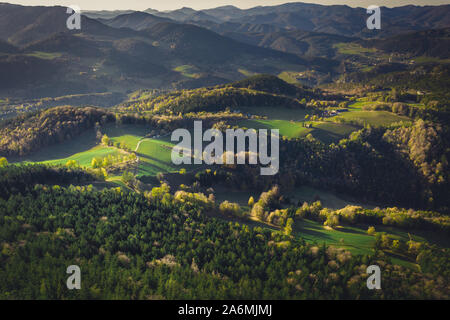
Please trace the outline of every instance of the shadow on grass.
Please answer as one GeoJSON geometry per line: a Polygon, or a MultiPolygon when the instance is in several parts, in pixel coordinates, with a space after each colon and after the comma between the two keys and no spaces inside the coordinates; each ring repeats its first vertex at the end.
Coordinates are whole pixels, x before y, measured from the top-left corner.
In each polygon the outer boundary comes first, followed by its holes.
{"type": "Polygon", "coordinates": [[[335,239],[326,233],[321,226],[312,223],[305,220],[300,220],[295,222],[294,226],[294,230],[298,235],[299,236],[304,238],[307,236],[309,236],[313,238],[313,240],[317,240],[318,242],[322,241],[323,242],[327,241],[327,240],[335,242],[335,239]]]}
{"type": "Polygon", "coordinates": [[[47,161],[63,159],[70,157],[78,153],[84,152],[91,149],[97,145],[98,143],[94,130],[91,129],[87,131],[76,137],[71,140],[55,144],[51,146],[42,148],[42,149],[37,151],[30,155],[18,158],[13,158],[9,160],[12,162],[20,162],[24,161],[35,162],[47,161]]]}
{"type": "Polygon", "coordinates": [[[337,228],[336,231],[340,231],[340,232],[356,234],[361,235],[365,235],[367,234],[362,231],[355,230],[348,227],[339,227],[341,228],[337,228]]]}
{"type": "Polygon", "coordinates": [[[169,163],[154,157],[149,156],[149,155],[138,152],[136,153],[140,158],[144,158],[149,160],[154,161],[158,163],[164,164],[170,166],[171,164],[169,163]]]}

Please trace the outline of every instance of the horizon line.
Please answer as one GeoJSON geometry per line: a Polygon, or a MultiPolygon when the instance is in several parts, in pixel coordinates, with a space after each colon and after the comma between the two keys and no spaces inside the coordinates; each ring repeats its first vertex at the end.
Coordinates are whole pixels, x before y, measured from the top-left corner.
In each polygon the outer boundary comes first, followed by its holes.
{"type": "MultiPolygon", "coordinates": [[[[125,9],[116,8],[106,9],[87,9],[81,10],[85,12],[116,11],[128,11],[143,12],[146,10],[154,10],[162,13],[175,11],[183,9],[191,9],[196,11],[200,11],[220,8],[227,7],[232,7],[236,8],[240,10],[247,10],[257,8],[264,8],[277,7],[289,4],[303,4],[321,6],[327,7],[336,6],[341,6],[353,8],[357,8],[366,9],[366,7],[359,6],[355,6],[344,4],[323,4],[310,2],[296,1],[289,1],[280,4],[268,5],[261,5],[245,7],[241,7],[237,5],[222,5],[205,8],[198,9],[191,7],[185,5],[176,9],[162,10],[156,9],[149,7],[140,10],[131,8],[125,9]]],[[[394,6],[381,5],[380,8],[390,8],[388,9],[407,7],[411,6],[416,7],[433,7],[446,6],[450,5],[450,4],[425,4],[421,5],[417,4],[404,4],[406,5],[394,6]]],[[[34,5],[20,4],[0,1],[0,4],[6,4],[27,7],[61,7],[66,8],[69,6],[58,4],[51,5],[45,4],[32,4],[34,5]]]]}

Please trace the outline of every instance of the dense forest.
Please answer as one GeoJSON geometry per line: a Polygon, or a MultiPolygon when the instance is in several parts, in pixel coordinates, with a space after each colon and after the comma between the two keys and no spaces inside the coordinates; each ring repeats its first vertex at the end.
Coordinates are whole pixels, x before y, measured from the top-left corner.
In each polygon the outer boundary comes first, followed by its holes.
{"type": "Polygon", "coordinates": [[[76,108],[75,107],[60,107],[20,116],[11,120],[7,120],[1,124],[0,131],[0,154],[7,156],[16,155],[21,156],[37,150],[45,146],[68,140],[78,135],[88,129],[94,127],[96,123],[106,123],[115,119],[114,115],[98,108],[76,108]]]}
{"type": "Polygon", "coordinates": [[[402,65],[382,64],[373,68],[370,72],[354,72],[343,75],[343,80],[344,86],[353,86],[370,88],[370,91],[377,91],[394,89],[398,92],[411,92],[423,91],[418,96],[417,94],[414,100],[421,102],[432,108],[438,106],[440,110],[448,121],[449,117],[448,115],[450,98],[448,88],[450,85],[450,68],[448,64],[435,64],[431,63],[427,64],[414,65],[409,69],[402,65]]]}
{"type": "Polygon", "coordinates": [[[367,127],[352,133],[348,139],[343,139],[337,144],[328,145],[309,135],[303,139],[284,139],[280,141],[280,151],[283,155],[280,160],[280,173],[272,177],[261,177],[256,173],[259,169],[254,166],[245,166],[225,165],[215,173],[209,170],[197,174],[196,178],[203,186],[211,186],[215,183],[224,183],[228,186],[236,189],[265,191],[276,183],[286,191],[300,185],[307,184],[357,196],[362,199],[376,201],[389,205],[399,205],[448,212],[450,205],[448,166],[449,149],[448,141],[442,133],[442,128],[434,123],[419,120],[409,127],[400,126],[376,128],[367,127]]]}
{"type": "Polygon", "coordinates": [[[302,109],[306,107],[306,100],[310,100],[321,96],[320,91],[292,85],[274,76],[268,75],[258,75],[243,80],[234,82],[230,84],[198,89],[174,91],[133,102],[133,101],[122,104],[120,109],[135,112],[150,111],[156,113],[183,113],[201,111],[215,111],[228,109],[238,110],[243,106],[248,107],[279,106],[302,109]]]}
{"type": "MultiPolygon", "coordinates": [[[[289,232],[277,232],[209,218],[203,213],[216,208],[213,200],[201,194],[181,193],[171,194],[167,188],[161,187],[144,194],[128,192],[120,188],[96,191],[89,187],[35,186],[23,194],[4,193],[0,201],[0,214],[2,242],[0,277],[1,297],[5,299],[38,299],[111,298],[157,299],[242,298],[246,299],[347,298],[448,298],[446,273],[433,276],[433,271],[420,273],[390,263],[379,248],[370,256],[353,256],[348,252],[323,246],[309,245],[290,236],[289,232]],[[373,263],[382,265],[384,272],[383,291],[369,291],[366,287],[366,267],[373,263]],[[81,290],[69,291],[63,287],[66,266],[76,263],[83,271],[83,285],[81,290]]],[[[442,266],[447,266],[448,257],[428,251],[424,265],[438,262],[442,266]]]]}
{"type": "Polygon", "coordinates": [[[227,108],[237,109],[241,106],[288,106],[292,108],[302,108],[306,107],[298,101],[294,99],[265,92],[242,88],[226,87],[228,88],[198,89],[172,92],[149,100],[140,102],[125,108],[128,111],[143,111],[148,110],[157,113],[184,113],[198,111],[215,111],[224,110],[227,108]]]}
{"type": "Polygon", "coordinates": [[[290,84],[275,76],[266,74],[260,74],[262,75],[257,75],[226,85],[217,87],[223,87],[246,88],[251,90],[267,92],[279,95],[294,97],[301,99],[306,98],[316,98],[321,95],[317,92],[304,86],[290,84]]]}
{"type": "Polygon", "coordinates": [[[332,299],[349,300],[450,299],[450,5],[382,7],[382,29],[368,30],[366,8],[297,3],[241,9],[230,5],[200,11],[185,7],[174,11],[145,10],[83,11],[80,30],[69,30],[67,8],[60,6],[25,6],[0,3],[0,232],[0,300],[41,299],[126,299],[137,300],[184,299],[271,300],[332,299]],[[81,289],[67,286],[69,265],[81,268],[81,289]],[[381,285],[371,289],[369,269],[380,267],[381,285]],[[263,175],[268,166],[277,168],[275,175],[263,175]],[[220,159],[221,154],[227,161],[210,163],[206,158],[220,159]],[[176,163],[183,153],[183,164],[176,163]]]}

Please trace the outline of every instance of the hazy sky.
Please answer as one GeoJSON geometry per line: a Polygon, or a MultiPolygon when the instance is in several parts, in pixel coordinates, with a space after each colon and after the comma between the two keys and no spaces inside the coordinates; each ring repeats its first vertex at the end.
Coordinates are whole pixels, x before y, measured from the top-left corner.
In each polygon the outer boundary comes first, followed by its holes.
{"type": "MultiPolygon", "coordinates": [[[[26,5],[61,5],[66,6],[73,5],[77,5],[83,10],[98,10],[102,9],[106,10],[123,9],[143,10],[149,8],[160,10],[171,10],[180,8],[185,6],[197,9],[202,9],[215,7],[225,5],[233,5],[242,8],[247,8],[262,5],[274,5],[289,2],[297,2],[299,1],[279,0],[124,0],[32,0],[20,0],[16,1],[0,0],[0,1],[26,5]]],[[[450,4],[450,0],[308,0],[303,1],[304,2],[323,4],[327,5],[334,4],[343,4],[354,7],[366,7],[373,5],[393,7],[411,4],[418,5],[429,5],[450,4]]]]}

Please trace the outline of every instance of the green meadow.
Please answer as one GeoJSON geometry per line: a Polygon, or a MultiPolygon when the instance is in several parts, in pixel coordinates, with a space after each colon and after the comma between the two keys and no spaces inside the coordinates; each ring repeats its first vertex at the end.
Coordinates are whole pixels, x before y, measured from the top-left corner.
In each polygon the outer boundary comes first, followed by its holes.
{"type": "Polygon", "coordinates": [[[153,176],[160,172],[173,172],[178,170],[182,168],[176,166],[172,164],[171,157],[172,149],[174,145],[166,139],[145,139],[140,143],[136,153],[139,158],[138,177],[145,176],[153,176]]]}
{"type": "Polygon", "coordinates": [[[278,77],[288,83],[293,84],[298,84],[300,83],[297,78],[299,76],[299,72],[295,72],[285,71],[278,75],[278,77]]]}
{"type": "MultiPolygon", "coordinates": [[[[95,131],[92,129],[87,131],[75,138],[61,143],[44,148],[21,160],[20,162],[30,163],[33,162],[55,165],[65,164],[70,160],[76,160],[81,166],[90,168],[92,159],[96,157],[102,158],[110,155],[114,155],[120,152],[117,148],[102,146],[97,139],[95,131]]],[[[143,138],[149,129],[144,126],[133,126],[129,125],[117,126],[109,125],[101,129],[102,134],[106,134],[115,142],[124,142],[132,151],[136,147],[139,140],[143,138]]]]}
{"type": "Polygon", "coordinates": [[[62,165],[66,164],[70,160],[75,160],[80,166],[84,167],[91,168],[91,163],[93,158],[103,158],[109,155],[116,155],[119,151],[115,148],[98,145],[95,147],[83,152],[77,153],[69,157],[61,159],[42,161],[41,163],[45,164],[56,165],[62,165]]]}
{"type": "Polygon", "coordinates": [[[172,70],[182,74],[184,76],[188,78],[193,78],[195,79],[200,77],[200,74],[197,72],[199,71],[195,66],[189,65],[180,65],[172,70]]]}
{"type": "Polygon", "coordinates": [[[306,219],[296,219],[294,225],[293,230],[295,235],[304,239],[310,243],[325,244],[344,248],[355,254],[368,254],[373,253],[373,245],[375,241],[375,236],[369,236],[367,233],[360,229],[352,227],[344,227],[333,229],[325,229],[322,223],[306,219]]]}
{"type": "Polygon", "coordinates": [[[297,122],[293,122],[285,120],[268,120],[258,119],[256,120],[244,120],[239,122],[240,127],[256,129],[266,129],[270,130],[274,129],[278,129],[280,133],[280,136],[285,136],[289,138],[295,138],[303,136],[310,132],[310,130],[302,126],[302,124],[297,122]]]}
{"type": "MultiPolygon", "coordinates": [[[[148,176],[154,176],[160,172],[165,173],[178,171],[183,167],[172,165],[171,154],[174,144],[170,141],[170,137],[156,139],[144,138],[150,131],[149,127],[138,125],[109,125],[101,129],[102,134],[106,134],[114,142],[125,144],[128,149],[135,151],[139,159],[139,164],[137,172],[137,177],[148,176]]],[[[79,136],[71,140],[45,148],[25,158],[20,159],[20,162],[29,163],[41,163],[53,165],[64,165],[70,160],[74,160],[80,165],[87,168],[91,168],[92,159],[97,157],[102,158],[110,155],[114,155],[122,151],[114,147],[107,147],[99,144],[94,130],[89,130],[79,136]]]]}
{"type": "MultiPolygon", "coordinates": [[[[293,227],[293,236],[304,239],[308,243],[319,245],[326,244],[339,248],[343,248],[349,251],[353,254],[373,254],[373,248],[375,241],[375,236],[371,236],[367,234],[368,225],[348,226],[339,226],[334,229],[324,227],[321,222],[306,219],[296,218],[293,227]]],[[[291,191],[287,195],[293,204],[299,201],[306,201],[310,203],[319,200],[321,201],[324,207],[332,209],[341,209],[348,205],[359,205],[368,208],[373,208],[373,206],[361,204],[350,199],[345,199],[335,194],[310,187],[304,186],[291,191]]],[[[257,200],[260,196],[250,191],[236,191],[221,186],[215,188],[216,203],[219,204],[226,200],[240,204],[242,209],[248,212],[250,208],[247,203],[250,196],[257,200]]],[[[376,226],[376,232],[387,233],[394,239],[400,239],[404,241],[408,241],[410,237],[416,241],[423,241],[425,240],[442,245],[449,245],[440,237],[434,237],[428,233],[416,232],[413,234],[391,227],[381,226],[376,226]]],[[[253,226],[257,226],[270,229],[278,229],[278,227],[252,219],[246,220],[230,217],[223,217],[219,215],[214,216],[227,221],[235,221],[253,226]]],[[[393,262],[397,264],[416,269],[418,269],[414,262],[405,257],[388,253],[393,262]]]]}
{"type": "Polygon", "coordinates": [[[250,71],[242,68],[240,68],[239,67],[238,72],[247,77],[250,77],[256,74],[256,73],[250,71]]]}
{"type": "Polygon", "coordinates": [[[341,196],[337,194],[325,191],[315,188],[307,186],[301,186],[287,193],[287,195],[293,203],[304,202],[312,203],[316,201],[320,201],[323,207],[329,208],[334,210],[343,208],[348,205],[352,205],[361,206],[365,208],[371,208],[375,207],[374,205],[364,204],[348,197],[341,196]]]}
{"type": "Polygon", "coordinates": [[[303,126],[305,117],[308,113],[303,109],[275,108],[268,107],[248,108],[241,108],[242,112],[260,116],[267,117],[267,119],[255,119],[243,120],[238,123],[240,127],[259,129],[279,129],[280,135],[289,138],[299,138],[310,134],[315,138],[325,143],[335,143],[342,139],[347,137],[352,132],[360,129],[360,123],[369,124],[373,126],[385,125],[401,121],[409,121],[409,117],[400,116],[390,112],[384,111],[361,111],[362,106],[370,104],[370,102],[359,101],[352,104],[349,108],[349,112],[344,112],[337,116],[330,118],[326,118],[322,121],[308,121],[307,123],[312,126],[308,128],[303,126]],[[347,121],[355,121],[359,122],[358,124],[340,123],[332,121],[339,116],[347,121]]]}
{"type": "Polygon", "coordinates": [[[380,126],[387,125],[398,122],[405,121],[403,122],[411,121],[411,119],[405,116],[401,116],[387,111],[351,111],[349,112],[345,112],[333,118],[340,118],[349,121],[361,121],[366,124],[373,126],[380,126]]]}
{"type": "Polygon", "coordinates": [[[107,135],[114,142],[123,143],[131,150],[135,150],[139,141],[148,134],[152,130],[148,126],[140,125],[124,125],[118,126],[112,125],[102,129],[103,133],[107,135]]]}
{"type": "Polygon", "coordinates": [[[298,122],[283,120],[251,119],[253,120],[244,120],[239,122],[239,127],[259,129],[278,129],[281,137],[284,136],[288,138],[300,138],[310,134],[315,138],[325,143],[335,143],[346,137],[352,132],[360,128],[344,123],[336,123],[329,121],[320,121],[308,122],[312,126],[308,128],[303,126],[303,122],[298,122]]]}
{"type": "Polygon", "coordinates": [[[305,109],[297,108],[296,109],[283,107],[277,107],[264,106],[260,107],[243,107],[239,110],[244,113],[248,113],[252,115],[267,117],[268,119],[279,120],[286,120],[303,121],[308,113],[305,109]]]}
{"type": "MultiPolygon", "coordinates": [[[[324,227],[321,223],[306,219],[296,219],[293,228],[294,235],[299,238],[303,238],[306,242],[320,245],[324,243],[339,248],[343,248],[349,251],[353,254],[373,254],[374,252],[373,248],[375,243],[375,236],[371,236],[367,234],[366,230],[357,227],[345,226],[338,227],[334,229],[324,227]]],[[[388,253],[393,263],[417,270],[417,266],[414,261],[412,261],[405,257],[388,253]]],[[[391,230],[379,230],[383,233],[387,231],[393,239],[400,239],[406,242],[409,238],[408,233],[398,231],[394,234],[391,233],[391,230]]],[[[411,235],[412,238],[417,241],[424,241],[422,237],[411,235]]]]}
{"type": "MultiPolygon", "coordinates": [[[[171,152],[175,144],[171,142],[168,136],[156,139],[145,138],[150,131],[150,127],[135,125],[108,125],[101,129],[102,134],[107,134],[113,142],[123,143],[131,150],[135,151],[140,160],[136,173],[137,177],[155,177],[159,172],[166,173],[176,173],[183,167],[173,165],[171,159],[171,152]]],[[[261,129],[279,129],[282,136],[292,137],[301,137],[310,134],[327,143],[339,140],[360,127],[347,124],[336,123],[329,120],[311,122],[312,128],[302,127],[302,121],[307,113],[303,110],[294,110],[280,108],[276,111],[269,108],[260,108],[257,112],[261,115],[279,118],[283,119],[254,119],[244,120],[239,123],[242,127],[261,129]]],[[[323,243],[348,250],[354,254],[372,254],[375,237],[367,234],[367,226],[340,226],[333,229],[327,228],[320,222],[304,219],[295,219],[293,231],[294,236],[303,238],[307,242],[319,245],[323,243]]],[[[89,130],[76,138],[66,142],[46,148],[29,157],[25,162],[38,162],[56,165],[60,164],[64,165],[68,160],[76,160],[83,167],[91,167],[91,162],[94,157],[102,157],[120,152],[117,148],[104,146],[99,144],[94,130],[89,130]]],[[[312,202],[320,200],[324,207],[332,209],[339,209],[349,205],[356,205],[371,209],[377,204],[362,204],[351,199],[342,197],[336,194],[305,186],[296,189],[286,194],[294,205],[300,202],[312,202]]],[[[361,111],[360,107],[367,102],[357,102],[356,106],[352,105],[349,112],[339,115],[351,119],[364,119],[374,125],[380,123],[388,123],[409,119],[388,112],[372,111],[361,111]]],[[[217,205],[226,200],[239,203],[246,212],[250,210],[247,203],[250,196],[258,199],[260,195],[253,192],[234,191],[217,185],[215,192],[217,205]]],[[[410,235],[413,239],[441,243],[442,240],[420,232],[411,235],[398,229],[388,227],[378,226],[376,232],[385,232],[398,239],[408,240],[410,235]]],[[[408,258],[391,254],[392,262],[412,268],[416,268],[414,261],[409,261],[408,258]]],[[[105,187],[116,186],[127,188],[123,183],[120,176],[112,176],[107,179],[105,187]]],[[[260,222],[251,220],[247,221],[238,220],[253,226],[258,225],[272,229],[276,227],[260,222]]],[[[193,166],[184,167],[189,171],[198,168],[193,166]]],[[[97,188],[102,188],[103,184],[98,184],[97,188]]]]}
{"type": "Polygon", "coordinates": [[[92,155],[102,151],[98,146],[95,131],[92,129],[83,133],[74,139],[43,148],[32,154],[18,159],[11,159],[11,162],[23,162],[28,163],[33,162],[60,163],[65,160],[73,160],[72,157],[83,157],[83,153],[87,152],[88,154],[92,155]]]}
{"type": "Polygon", "coordinates": [[[36,52],[28,53],[27,55],[41,59],[48,60],[52,60],[58,58],[62,56],[62,54],[57,52],[51,53],[44,52],[38,51],[34,51],[36,52]]]}
{"type": "Polygon", "coordinates": [[[373,48],[365,48],[358,44],[354,43],[339,43],[332,46],[336,49],[337,49],[338,53],[348,55],[361,55],[372,54],[377,52],[377,49],[373,48]]]}

